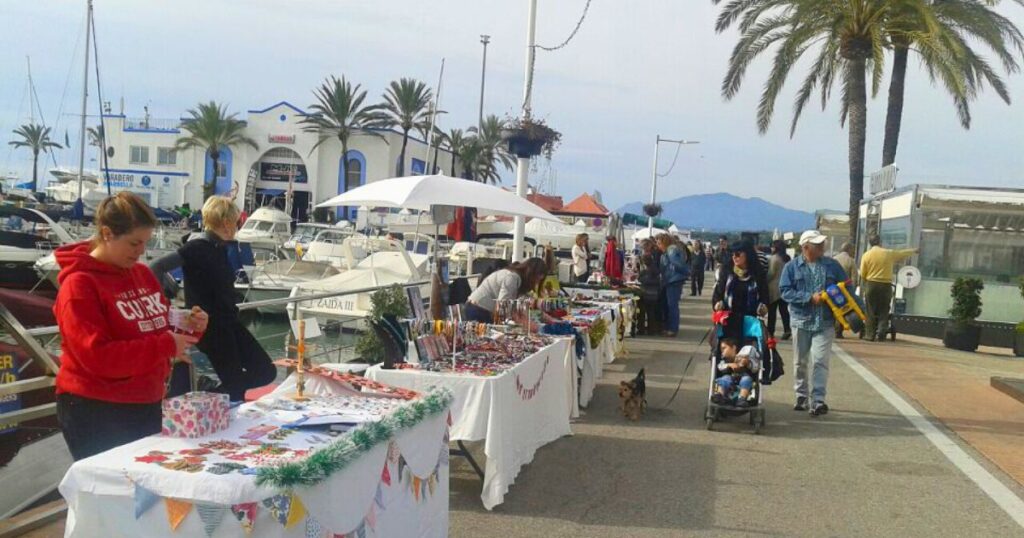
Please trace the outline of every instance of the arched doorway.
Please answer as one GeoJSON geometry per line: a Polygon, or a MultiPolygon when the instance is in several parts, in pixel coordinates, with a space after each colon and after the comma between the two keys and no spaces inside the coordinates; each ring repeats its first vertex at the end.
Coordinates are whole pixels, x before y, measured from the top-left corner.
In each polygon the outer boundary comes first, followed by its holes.
{"type": "MultiPolygon", "coordinates": [[[[349,170],[346,178],[345,172],[345,164],[343,159],[339,159],[338,186],[338,193],[341,194],[366,183],[366,158],[362,153],[356,150],[349,150],[347,153],[349,170]]],[[[338,215],[340,219],[355,221],[357,208],[351,207],[342,207],[338,209],[338,215]]]]}
{"type": "Polygon", "coordinates": [[[287,207],[289,190],[291,190],[291,215],[298,222],[304,222],[308,220],[309,205],[311,198],[309,177],[306,166],[300,155],[289,147],[275,147],[266,151],[253,165],[250,173],[255,178],[254,189],[254,202],[255,207],[273,206],[283,210],[287,207]]]}
{"type": "Polygon", "coordinates": [[[204,182],[208,185],[211,181],[215,181],[214,193],[218,195],[223,195],[229,193],[233,187],[232,183],[233,153],[229,147],[223,146],[220,149],[216,173],[213,168],[213,161],[208,152],[205,153],[205,171],[204,182]]]}

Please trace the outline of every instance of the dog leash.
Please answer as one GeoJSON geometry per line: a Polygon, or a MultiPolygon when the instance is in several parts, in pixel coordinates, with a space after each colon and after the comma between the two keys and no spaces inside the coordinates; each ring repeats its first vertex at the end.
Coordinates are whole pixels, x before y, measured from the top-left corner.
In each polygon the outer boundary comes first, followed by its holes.
{"type": "Polygon", "coordinates": [[[674,392],[667,402],[660,409],[667,409],[670,404],[672,403],[679,393],[682,385],[696,355],[700,350],[703,344],[711,334],[715,327],[711,326],[701,339],[696,349],[691,353],[687,363],[681,376],[681,378],[674,392]]]}

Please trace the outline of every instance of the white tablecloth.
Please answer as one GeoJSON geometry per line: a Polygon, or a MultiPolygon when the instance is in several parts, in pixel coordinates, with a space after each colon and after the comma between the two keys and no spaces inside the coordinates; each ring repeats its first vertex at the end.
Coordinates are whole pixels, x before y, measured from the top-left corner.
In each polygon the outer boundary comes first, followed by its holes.
{"type": "Polygon", "coordinates": [[[414,370],[385,370],[375,365],[366,372],[367,377],[388,384],[424,391],[432,387],[445,387],[453,392],[451,440],[484,441],[484,452],[487,458],[481,499],[485,508],[489,510],[500,504],[522,466],[531,462],[537,449],[563,436],[571,434],[568,410],[574,386],[575,357],[569,354],[570,339],[559,339],[501,375],[488,377],[414,370]]]}
{"type": "MultiPolygon", "coordinates": [[[[225,510],[211,537],[307,536],[307,525],[340,535],[353,532],[362,526],[367,537],[448,536],[449,489],[446,433],[448,412],[441,412],[398,434],[388,443],[382,443],[317,485],[290,490],[300,500],[308,516],[288,528],[276,521],[261,501],[285,491],[255,484],[255,476],[235,472],[219,476],[205,471],[193,473],[165,469],[157,464],[137,462],[135,458],[154,450],[177,452],[186,448],[197,448],[201,442],[222,439],[237,439],[262,419],[236,418],[228,429],[196,440],[152,436],[75,463],[67,473],[59,489],[69,505],[65,537],[206,537],[204,519],[210,518],[211,506],[223,508],[244,503],[258,502],[253,531],[248,535],[230,509],[225,510]],[[433,490],[427,496],[411,492],[412,477],[403,483],[396,462],[399,453],[415,477],[430,477],[437,468],[433,490]],[[176,531],[170,527],[164,498],[180,499],[195,503],[176,531]],[[136,519],[136,484],[162,498],[136,519]],[[383,480],[385,464],[389,470],[388,481],[383,480]]],[[[289,445],[302,434],[297,433],[286,438],[289,445]]]]}

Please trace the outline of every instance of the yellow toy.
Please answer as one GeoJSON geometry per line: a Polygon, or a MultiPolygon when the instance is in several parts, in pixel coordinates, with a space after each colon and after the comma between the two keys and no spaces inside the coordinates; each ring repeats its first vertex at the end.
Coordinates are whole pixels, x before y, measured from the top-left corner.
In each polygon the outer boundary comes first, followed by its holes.
{"type": "Polygon", "coordinates": [[[826,287],[825,291],[821,292],[820,297],[831,310],[836,318],[843,327],[856,333],[863,331],[865,315],[850,291],[846,289],[846,283],[841,282],[826,287]]]}

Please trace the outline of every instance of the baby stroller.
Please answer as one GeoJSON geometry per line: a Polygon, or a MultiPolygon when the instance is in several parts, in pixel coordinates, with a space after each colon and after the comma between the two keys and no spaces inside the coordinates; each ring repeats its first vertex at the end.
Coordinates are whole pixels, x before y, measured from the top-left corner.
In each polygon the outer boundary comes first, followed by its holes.
{"type": "Polygon", "coordinates": [[[745,315],[743,326],[743,334],[741,346],[750,345],[756,349],[762,362],[762,367],[754,377],[754,383],[751,393],[750,406],[743,408],[732,405],[724,405],[713,402],[712,397],[718,390],[716,379],[722,375],[717,366],[722,360],[719,342],[725,332],[721,324],[715,324],[711,340],[712,350],[709,358],[710,370],[705,422],[707,430],[712,430],[715,422],[727,417],[741,416],[747,414],[754,433],[759,434],[766,421],[766,417],[762,390],[764,385],[770,384],[770,381],[764,382],[772,361],[772,351],[769,347],[766,328],[759,318],[745,315]]]}

